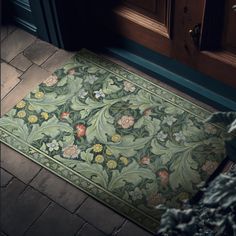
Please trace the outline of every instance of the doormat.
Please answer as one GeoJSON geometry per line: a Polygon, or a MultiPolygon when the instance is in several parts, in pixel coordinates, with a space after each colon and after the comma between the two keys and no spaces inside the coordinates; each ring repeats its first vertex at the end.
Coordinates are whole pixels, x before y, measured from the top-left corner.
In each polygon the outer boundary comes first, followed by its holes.
{"type": "Polygon", "coordinates": [[[205,109],[135,74],[112,62],[84,49],[79,52],[73,59],[62,68],[58,70],[37,87],[4,116],[0,120],[0,133],[1,141],[77,187],[111,208],[152,232],[157,231],[162,211],[155,207],[161,204],[166,206],[179,208],[184,200],[189,199],[198,191],[200,183],[204,182],[209,178],[225,157],[224,144],[224,137],[227,133],[222,128],[212,124],[207,124],[203,122],[212,113],[205,109]]]}

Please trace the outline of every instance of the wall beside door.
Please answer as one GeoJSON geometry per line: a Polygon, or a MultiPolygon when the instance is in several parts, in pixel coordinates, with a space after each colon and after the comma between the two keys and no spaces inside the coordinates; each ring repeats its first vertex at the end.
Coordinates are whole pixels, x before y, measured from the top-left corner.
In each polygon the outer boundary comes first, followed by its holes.
{"type": "Polygon", "coordinates": [[[5,0],[2,2],[3,6],[3,23],[13,22],[18,25],[18,26],[31,33],[32,34],[37,35],[37,27],[35,23],[34,17],[31,9],[30,2],[29,0],[5,0]]]}
{"type": "Polygon", "coordinates": [[[102,25],[106,22],[112,23],[111,14],[113,6],[118,1],[102,0],[99,1],[87,0],[80,1],[74,0],[4,0],[4,10],[5,14],[4,19],[9,21],[13,21],[19,27],[40,38],[61,48],[68,50],[78,50],[83,47],[101,46],[110,41],[113,41],[111,32],[108,32],[102,25]]]}

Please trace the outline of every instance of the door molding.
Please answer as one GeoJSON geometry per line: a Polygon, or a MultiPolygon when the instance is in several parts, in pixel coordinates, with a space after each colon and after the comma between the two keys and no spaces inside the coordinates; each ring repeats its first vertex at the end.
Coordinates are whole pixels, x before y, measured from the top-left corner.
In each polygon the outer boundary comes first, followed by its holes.
{"type": "Polygon", "coordinates": [[[120,16],[141,26],[161,35],[169,39],[171,38],[171,26],[172,18],[171,20],[172,12],[172,8],[173,0],[165,0],[165,19],[163,23],[159,22],[158,20],[154,19],[134,10],[129,7],[125,5],[120,6],[115,9],[114,8],[114,13],[120,16]]]}
{"type": "Polygon", "coordinates": [[[159,22],[158,20],[143,14],[123,4],[119,6],[113,10],[116,24],[115,27],[115,31],[121,34],[125,37],[138,43],[143,45],[148,48],[161,53],[165,55],[170,55],[170,44],[172,33],[173,4],[174,0],[165,0],[164,9],[165,13],[164,22],[159,22]]]}

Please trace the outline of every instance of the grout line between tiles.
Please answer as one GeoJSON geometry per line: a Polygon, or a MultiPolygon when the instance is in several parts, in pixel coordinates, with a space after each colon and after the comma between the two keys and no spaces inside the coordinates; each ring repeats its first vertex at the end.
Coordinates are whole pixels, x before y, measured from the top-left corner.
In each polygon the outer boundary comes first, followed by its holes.
{"type": "Polygon", "coordinates": [[[49,202],[47,206],[45,208],[39,215],[40,216],[36,217],[36,219],[31,223],[23,234],[23,236],[26,235],[26,234],[34,224],[35,223],[36,223],[39,218],[43,215],[50,206],[52,203],[53,202],[49,202]]]}

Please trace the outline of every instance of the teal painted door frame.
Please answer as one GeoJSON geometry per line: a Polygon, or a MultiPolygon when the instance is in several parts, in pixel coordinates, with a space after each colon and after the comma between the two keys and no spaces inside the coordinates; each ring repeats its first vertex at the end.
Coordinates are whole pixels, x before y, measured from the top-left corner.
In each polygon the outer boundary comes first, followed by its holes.
{"type": "Polygon", "coordinates": [[[12,21],[18,26],[23,29],[47,42],[51,43],[60,48],[65,48],[65,44],[67,36],[70,32],[65,32],[66,28],[62,26],[70,23],[68,18],[69,12],[69,7],[67,2],[63,0],[4,0],[4,7],[7,12],[4,18],[9,18],[5,21],[12,21]],[[59,18],[58,15],[59,7],[65,12],[59,18]],[[64,32],[60,32],[63,28],[64,32]]]}

